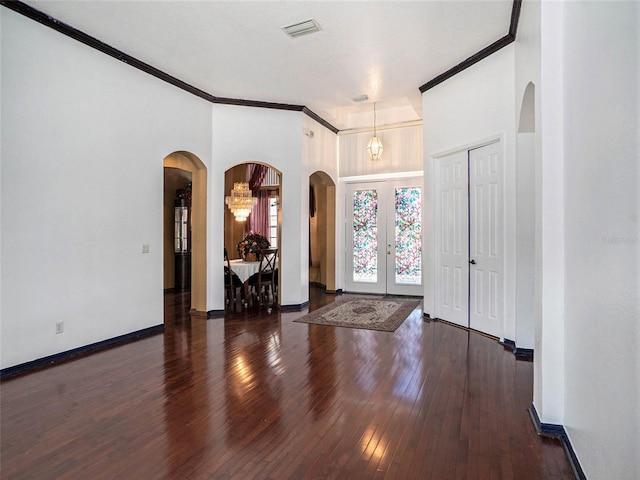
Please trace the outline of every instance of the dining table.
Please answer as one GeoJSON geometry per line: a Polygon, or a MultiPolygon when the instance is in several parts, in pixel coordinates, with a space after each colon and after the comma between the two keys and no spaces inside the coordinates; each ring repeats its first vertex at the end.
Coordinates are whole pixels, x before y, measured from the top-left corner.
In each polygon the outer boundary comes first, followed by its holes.
{"type": "Polygon", "coordinates": [[[244,284],[251,276],[259,271],[260,263],[259,261],[247,261],[240,259],[230,260],[230,269],[236,274],[244,284]]]}
{"type": "Polygon", "coordinates": [[[260,261],[246,261],[242,259],[236,259],[229,262],[231,270],[236,274],[243,283],[244,297],[245,299],[248,298],[248,281],[251,276],[259,271],[260,265],[260,261]]]}

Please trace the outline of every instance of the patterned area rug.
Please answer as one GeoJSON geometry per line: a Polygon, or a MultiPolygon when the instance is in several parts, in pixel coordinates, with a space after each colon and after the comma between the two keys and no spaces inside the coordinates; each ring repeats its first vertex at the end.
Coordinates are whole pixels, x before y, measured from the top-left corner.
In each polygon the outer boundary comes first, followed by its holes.
{"type": "Polygon", "coordinates": [[[419,299],[411,299],[388,296],[383,297],[369,296],[344,295],[334,302],[293,321],[297,322],[374,330],[391,332],[396,330],[420,303],[419,299]]]}

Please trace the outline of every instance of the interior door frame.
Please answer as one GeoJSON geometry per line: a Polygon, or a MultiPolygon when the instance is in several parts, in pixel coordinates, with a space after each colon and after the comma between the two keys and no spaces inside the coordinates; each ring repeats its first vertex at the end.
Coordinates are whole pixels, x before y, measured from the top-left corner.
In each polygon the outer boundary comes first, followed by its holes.
{"type": "MultiPolygon", "coordinates": [[[[430,307],[429,316],[435,319],[440,319],[441,312],[439,303],[440,287],[438,280],[438,273],[440,269],[440,258],[438,253],[441,248],[442,221],[440,209],[440,197],[439,174],[440,161],[447,156],[464,151],[466,152],[468,162],[469,151],[495,143],[499,143],[502,150],[502,157],[504,164],[502,183],[506,186],[506,158],[504,150],[504,136],[500,134],[457,147],[439,152],[432,156],[432,168],[429,177],[429,185],[424,187],[430,188],[430,212],[433,219],[431,235],[425,236],[425,240],[431,239],[431,245],[429,249],[429,259],[432,263],[432,268],[428,268],[426,291],[427,303],[430,307]]],[[[506,268],[507,256],[506,249],[507,222],[503,220],[503,237],[505,248],[503,259],[503,289],[504,295],[502,305],[503,317],[505,319],[508,311],[507,304],[507,294],[508,290],[504,288],[509,280],[509,273],[506,268]]],[[[506,207],[507,195],[502,195],[503,206],[506,207]]],[[[469,328],[469,302],[467,308],[467,328],[469,328]]],[[[503,324],[503,333],[499,337],[504,339],[504,321],[503,324]]],[[[504,207],[502,212],[507,211],[504,207]]],[[[467,177],[467,186],[469,181],[467,177]]]]}
{"type": "Polygon", "coordinates": [[[423,296],[425,285],[425,271],[426,273],[424,243],[425,221],[425,194],[424,177],[420,171],[420,175],[389,176],[385,178],[378,178],[372,179],[364,178],[360,179],[354,178],[344,182],[343,189],[345,203],[344,207],[344,238],[345,242],[344,275],[346,292],[417,296],[423,296]],[[403,185],[410,186],[418,186],[421,190],[421,208],[422,238],[421,251],[422,273],[421,283],[417,285],[403,285],[402,287],[405,291],[401,293],[389,292],[388,281],[389,276],[387,246],[389,234],[393,221],[389,219],[389,209],[393,199],[390,195],[395,192],[395,188],[403,185]],[[354,186],[364,189],[375,187],[382,192],[381,201],[382,205],[379,211],[384,217],[384,243],[379,243],[378,250],[378,264],[384,263],[385,267],[384,276],[375,284],[367,284],[363,282],[363,285],[375,285],[377,288],[354,288],[350,275],[352,275],[352,260],[348,257],[353,254],[349,242],[352,237],[349,223],[352,201],[350,194],[354,186]]]}

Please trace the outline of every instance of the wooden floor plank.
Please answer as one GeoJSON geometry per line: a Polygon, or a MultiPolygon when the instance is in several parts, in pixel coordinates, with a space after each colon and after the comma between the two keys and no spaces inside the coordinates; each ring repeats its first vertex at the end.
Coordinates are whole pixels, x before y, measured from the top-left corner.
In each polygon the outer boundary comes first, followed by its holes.
{"type": "MultiPolygon", "coordinates": [[[[420,307],[393,333],[295,323],[305,312],[284,312],[268,309],[245,309],[211,320],[189,317],[189,294],[180,292],[165,295],[165,332],[2,381],[0,385],[0,461],[3,478],[19,479],[136,478],[265,480],[298,479],[520,479],[572,479],[572,473],[559,441],[537,436],[526,411],[532,399],[533,363],[519,361],[494,340],[438,322],[423,321],[420,307]]],[[[333,302],[336,297],[311,288],[309,311],[333,302]]]]}

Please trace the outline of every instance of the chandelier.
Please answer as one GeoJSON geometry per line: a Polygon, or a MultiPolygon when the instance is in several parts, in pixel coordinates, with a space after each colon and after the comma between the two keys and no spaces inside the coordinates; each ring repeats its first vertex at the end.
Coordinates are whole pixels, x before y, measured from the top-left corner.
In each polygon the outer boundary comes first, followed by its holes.
{"type": "Polygon", "coordinates": [[[382,143],[379,138],[376,134],[376,118],[375,101],[374,104],[374,135],[370,140],[368,144],[366,149],[371,160],[376,161],[380,159],[383,151],[383,147],[382,143]]]}
{"type": "Polygon", "coordinates": [[[231,192],[231,195],[225,198],[225,202],[230,210],[234,215],[236,221],[241,222],[246,220],[252,209],[257,202],[257,198],[251,196],[251,192],[249,188],[249,184],[246,182],[236,182],[231,192]]]}

